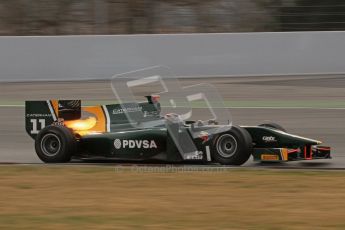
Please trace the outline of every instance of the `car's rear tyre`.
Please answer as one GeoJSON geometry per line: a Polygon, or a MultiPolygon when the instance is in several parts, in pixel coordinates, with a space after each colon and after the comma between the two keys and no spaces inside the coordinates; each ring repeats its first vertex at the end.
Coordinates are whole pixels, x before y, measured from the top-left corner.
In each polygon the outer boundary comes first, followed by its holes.
{"type": "Polygon", "coordinates": [[[287,131],[285,128],[278,124],[276,123],[271,122],[267,123],[264,123],[259,125],[259,126],[271,128],[285,132],[287,131]]]}
{"type": "Polygon", "coordinates": [[[38,134],[35,141],[35,149],[38,156],[43,162],[48,163],[62,163],[70,161],[71,157],[76,150],[76,144],[77,146],[76,140],[72,132],[67,128],[63,126],[48,126],[41,130],[38,134]]]}
{"type": "Polygon", "coordinates": [[[244,129],[238,126],[233,126],[230,130],[217,136],[212,147],[212,156],[214,161],[226,165],[241,165],[245,163],[250,157],[253,151],[252,139],[249,133],[244,129]]]}

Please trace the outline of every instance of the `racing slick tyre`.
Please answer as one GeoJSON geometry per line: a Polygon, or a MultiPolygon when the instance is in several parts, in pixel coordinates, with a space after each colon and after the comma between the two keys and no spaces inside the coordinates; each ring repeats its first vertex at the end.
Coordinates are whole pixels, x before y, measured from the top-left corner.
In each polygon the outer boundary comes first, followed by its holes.
{"type": "Polygon", "coordinates": [[[271,122],[269,123],[260,124],[260,125],[258,126],[271,128],[285,132],[287,132],[287,130],[283,127],[280,125],[276,123],[271,122]]]}
{"type": "Polygon", "coordinates": [[[43,162],[48,163],[62,163],[70,161],[72,155],[76,149],[76,140],[74,136],[71,131],[67,128],[63,126],[47,126],[39,132],[36,138],[35,143],[35,149],[38,156],[43,162]]]}
{"type": "Polygon", "coordinates": [[[252,139],[249,133],[244,129],[238,126],[232,126],[232,128],[228,131],[219,135],[215,140],[214,145],[210,148],[212,149],[211,153],[214,161],[226,165],[241,165],[245,163],[250,157],[253,151],[252,139]]]}

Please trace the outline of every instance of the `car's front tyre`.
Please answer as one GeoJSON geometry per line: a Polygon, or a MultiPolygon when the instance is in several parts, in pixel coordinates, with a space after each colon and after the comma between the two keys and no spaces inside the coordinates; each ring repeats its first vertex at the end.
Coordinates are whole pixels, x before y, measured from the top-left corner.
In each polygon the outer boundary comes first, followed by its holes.
{"type": "Polygon", "coordinates": [[[214,161],[226,165],[241,165],[245,163],[250,157],[253,151],[252,139],[249,133],[244,129],[238,126],[233,126],[230,130],[217,136],[212,147],[212,156],[214,161]]]}

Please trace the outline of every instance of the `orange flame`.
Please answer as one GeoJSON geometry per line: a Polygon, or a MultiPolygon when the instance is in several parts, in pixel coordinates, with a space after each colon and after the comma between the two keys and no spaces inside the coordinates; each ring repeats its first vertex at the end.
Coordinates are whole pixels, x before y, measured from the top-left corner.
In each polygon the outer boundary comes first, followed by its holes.
{"type": "Polygon", "coordinates": [[[81,120],[66,121],[64,122],[67,127],[73,129],[75,131],[86,131],[91,129],[96,125],[97,121],[95,117],[89,117],[89,118],[81,120]]]}

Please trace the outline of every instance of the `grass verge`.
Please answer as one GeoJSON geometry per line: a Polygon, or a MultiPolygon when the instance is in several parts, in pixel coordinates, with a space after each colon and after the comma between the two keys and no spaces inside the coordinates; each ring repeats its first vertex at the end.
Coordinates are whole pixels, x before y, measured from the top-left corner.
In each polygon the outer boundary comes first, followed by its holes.
{"type": "Polygon", "coordinates": [[[112,167],[74,166],[68,167],[43,165],[45,166],[0,166],[0,229],[135,229],[139,228],[148,229],[327,229],[345,229],[345,171],[306,171],[254,170],[234,169],[218,171],[189,171],[159,170],[154,172],[122,169],[112,167]]]}

